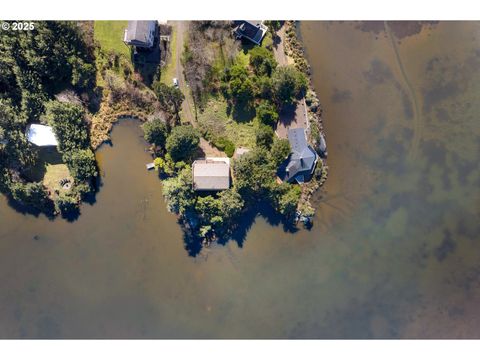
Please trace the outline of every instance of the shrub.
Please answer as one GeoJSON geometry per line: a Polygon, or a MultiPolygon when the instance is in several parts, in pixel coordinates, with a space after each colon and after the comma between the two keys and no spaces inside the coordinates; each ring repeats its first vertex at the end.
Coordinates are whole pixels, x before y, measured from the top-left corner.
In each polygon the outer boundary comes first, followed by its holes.
{"type": "Polygon", "coordinates": [[[171,156],[174,161],[177,161],[189,159],[193,154],[197,148],[200,140],[197,132],[192,126],[188,125],[187,126],[183,125],[184,126],[178,126],[174,128],[171,133],[168,137],[166,143],[166,148],[168,152],[171,156]]]}
{"type": "Polygon", "coordinates": [[[268,126],[264,125],[261,125],[257,131],[256,136],[256,145],[263,148],[270,149],[271,145],[272,145],[274,133],[272,128],[268,126]]]}
{"type": "Polygon", "coordinates": [[[270,102],[266,101],[264,101],[257,107],[256,111],[257,117],[261,122],[261,123],[265,125],[274,126],[276,123],[279,117],[278,113],[275,108],[270,102]]]}
{"type": "Polygon", "coordinates": [[[167,128],[165,123],[159,118],[154,118],[154,119],[143,124],[142,128],[144,132],[144,137],[147,142],[153,144],[157,146],[164,146],[167,135],[167,128]]]}
{"type": "Polygon", "coordinates": [[[224,137],[218,137],[212,144],[220,150],[225,152],[228,157],[232,157],[235,151],[235,144],[228,139],[224,137]]]}

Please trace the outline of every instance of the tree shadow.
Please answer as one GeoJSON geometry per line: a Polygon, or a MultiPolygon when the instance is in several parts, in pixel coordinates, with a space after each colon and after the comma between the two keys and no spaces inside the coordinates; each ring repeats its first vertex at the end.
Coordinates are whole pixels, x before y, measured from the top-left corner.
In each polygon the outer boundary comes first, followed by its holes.
{"type": "Polygon", "coordinates": [[[288,128],[291,124],[296,122],[297,103],[295,101],[295,103],[283,105],[279,114],[279,123],[288,128]]]}
{"type": "Polygon", "coordinates": [[[30,182],[39,182],[43,180],[47,170],[47,165],[54,165],[63,164],[62,154],[58,151],[56,147],[47,146],[45,147],[37,147],[36,150],[37,154],[37,158],[34,165],[22,171],[22,177],[23,177],[30,182]]]}
{"type": "Polygon", "coordinates": [[[53,201],[47,198],[43,208],[41,208],[31,205],[22,203],[14,199],[10,195],[6,195],[7,200],[7,204],[16,211],[24,215],[32,215],[38,218],[40,214],[44,214],[49,220],[54,220],[55,216],[55,211],[53,201]]]}
{"type": "MultiPolygon", "coordinates": [[[[231,109],[232,116],[235,121],[241,123],[251,122],[256,115],[256,111],[255,108],[252,103],[248,102],[236,102],[231,109]]],[[[227,109],[227,114],[229,110],[230,109],[227,109]]]]}
{"type": "Polygon", "coordinates": [[[166,53],[169,49],[161,48],[166,46],[164,41],[160,41],[159,30],[157,29],[154,39],[154,43],[152,47],[148,49],[136,48],[131,48],[131,60],[135,71],[140,74],[145,85],[151,86],[154,80],[159,77],[159,71],[161,64],[161,54],[166,53]]]}
{"type": "MultiPolygon", "coordinates": [[[[236,220],[236,224],[234,229],[216,240],[216,244],[224,246],[230,241],[235,241],[239,248],[243,248],[244,243],[249,232],[259,216],[265,219],[270,226],[282,226],[283,231],[290,233],[296,233],[299,229],[294,222],[279,214],[275,210],[267,201],[259,201],[242,214],[240,218],[236,220]]],[[[199,255],[204,246],[201,238],[193,234],[182,225],[182,230],[184,230],[184,245],[186,250],[190,256],[195,257],[199,255]]],[[[183,224],[180,220],[179,224],[183,224]]]]}

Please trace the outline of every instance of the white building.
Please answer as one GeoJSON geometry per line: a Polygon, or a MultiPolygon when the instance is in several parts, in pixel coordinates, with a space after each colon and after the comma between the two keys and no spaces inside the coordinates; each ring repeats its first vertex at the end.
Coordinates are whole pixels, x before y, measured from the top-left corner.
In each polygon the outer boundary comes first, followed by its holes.
{"type": "Polygon", "coordinates": [[[38,146],[57,146],[58,142],[52,128],[48,126],[37,124],[29,124],[27,127],[26,136],[28,141],[38,146]]]}

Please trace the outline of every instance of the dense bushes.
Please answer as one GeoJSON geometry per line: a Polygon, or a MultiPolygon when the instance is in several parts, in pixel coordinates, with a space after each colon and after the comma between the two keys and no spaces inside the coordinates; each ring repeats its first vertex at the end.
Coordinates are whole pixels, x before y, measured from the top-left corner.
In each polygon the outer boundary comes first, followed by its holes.
{"type": "Polygon", "coordinates": [[[250,50],[250,65],[254,68],[254,72],[259,76],[265,75],[270,76],[275,68],[277,67],[277,63],[272,52],[263,47],[258,46],[250,50]]]}
{"type": "Polygon", "coordinates": [[[45,101],[61,89],[72,86],[79,91],[85,91],[95,83],[95,69],[93,65],[93,48],[87,46],[77,25],[73,22],[53,21],[38,21],[33,31],[6,31],[0,32],[0,48],[5,49],[0,54],[0,62],[6,66],[0,66],[0,97],[11,98],[14,106],[22,111],[30,121],[35,121],[43,113],[45,101]]]}
{"type": "Polygon", "coordinates": [[[144,132],[144,136],[146,141],[157,146],[165,146],[165,142],[168,134],[167,131],[167,127],[164,121],[160,118],[156,118],[151,121],[145,122],[142,126],[144,132]]]}
{"type": "Polygon", "coordinates": [[[260,121],[262,123],[273,127],[276,123],[278,120],[279,116],[277,111],[273,104],[267,101],[262,101],[256,108],[256,113],[257,117],[260,121]]]}
{"type": "MultiPolygon", "coordinates": [[[[1,190],[8,193],[14,200],[48,213],[54,210],[51,195],[41,182],[28,183],[23,176],[24,171],[36,163],[36,153],[24,135],[28,123],[36,123],[47,113],[44,119],[54,130],[59,142],[58,148],[75,179],[75,184],[68,196],[71,203],[77,206],[81,195],[91,187],[85,185],[96,173],[96,165],[93,153],[90,149],[88,134],[83,118],[83,109],[78,106],[47,101],[61,91],[68,88],[86,94],[86,99],[95,84],[94,47],[85,42],[81,31],[74,22],[52,21],[40,21],[35,23],[35,29],[31,31],[0,32],[0,48],[5,51],[0,52],[0,151],[0,173],[3,184],[1,190]]],[[[67,209],[63,200],[56,201],[57,209],[61,211],[67,209]]]]}
{"type": "Polygon", "coordinates": [[[228,139],[224,137],[213,138],[215,139],[212,142],[214,146],[218,148],[220,150],[225,152],[225,153],[228,157],[232,157],[234,155],[235,149],[235,144],[231,141],[228,139]]]}
{"type": "Polygon", "coordinates": [[[304,95],[307,89],[308,83],[307,79],[304,74],[296,69],[292,66],[283,66],[277,68],[273,74],[272,79],[275,96],[279,104],[288,104],[293,102],[296,98],[304,95]]]}
{"type": "Polygon", "coordinates": [[[174,127],[172,131],[168,137],[166,143],[166,148],[168,152],[171,156],[174,161],[177,161],[189,159],[198,148],[199,140],[199,136],[196,130],[191,126],[187,126],[183,125],[174,127]]]}
{"type": "Polygon", "coordinates": [[[47,104],[45,118],[47,122],[53,129],[58,141],[58,149],[62,154],[63,159],[69,168],[71,174],[78,183],[88,182],[93,177],[97,176],[95,156],[90,148],[89,139],[86,125],[84,121],[84,111],[80,106],[56,101],[52,101],[47,104]]]}

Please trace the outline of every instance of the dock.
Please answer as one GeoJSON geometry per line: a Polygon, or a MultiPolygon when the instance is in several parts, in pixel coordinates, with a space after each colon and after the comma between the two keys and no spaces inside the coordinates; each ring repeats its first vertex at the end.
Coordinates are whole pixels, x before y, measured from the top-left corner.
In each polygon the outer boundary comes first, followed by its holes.
{"type": "Polygon", "coordinates": [[[149,163],[146,164],[146,169],[149,170],[151,170],[155,168],[155,166],[153,162],[149,163]]]}

